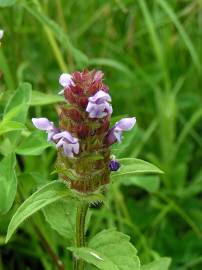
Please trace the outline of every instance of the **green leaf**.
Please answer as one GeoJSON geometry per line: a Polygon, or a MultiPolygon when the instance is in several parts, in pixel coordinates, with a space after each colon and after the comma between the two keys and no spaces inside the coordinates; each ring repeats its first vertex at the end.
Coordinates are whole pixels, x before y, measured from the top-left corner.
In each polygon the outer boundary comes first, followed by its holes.
{"type": "Polygon", "coordinates": [[[120,177],[119,183],[126,186],[134,185],[139,187],[142,188],[148,192],[155,192],[159,189],[160,185],[160,181],[159,176],[153,175],[145,175],[133,176],[127,175],[129,176],[120,176],[119,179],[120,177]]]}
{"type": "Polygon", "coordinates": [[[89,247],[77,248],[69,248],[76,256],[95,266],[100,269],[107,270],[139,270],[140,268],[140,264],[139,259],[136,254],[137,252],[134,246],[130,242],[130,237],[122,233],[118,232],[113,229],[104,230],[92,238],[89,243],[89,247]]]}
{"type": "Polygon", "coordinates": [[[9,223],[6,239],[7,243],[17,228],[29,217],[46,206],[61,199],[69,196],[70,192],[66,185],[63,182],[59,181],[54,181],[50,183],[49,183],[41,188],[30,196],[29,198],[24,201],[22,205],[18,208],[16,212],[12,218],[10,224],[9,223]]]}
{"type": "Polygon", "coordinates": [[[18,111],[18,112],[13,119],[13,120],[18,121],[22,123],[24,123],[26,119],[28,107],[30,103],[31,99],[31,84],[27,83],[21,83],[18,88],[14,94],[10,99],[7,104],[5,108],[4,115],[11,111],[13,109],[18,106],[21,106],[21,110],[18,111]]]}
{"type": "Polygon", "coordinates": [[[76,211],[76,201],[71,199],[69,200],[61,200],[49,205],[43,209],[43,212],[45,216],[46,220],[54,230],[55,230],[62,236],[68,240],[73,242],[75,231],[76,211]]]}
{"type": "Polygon", "coordinates": [[[16,149],[15,151],[17,154],[24,155],[39,155],[47,148],[53,146],[53,144],[48,142],[47,141],[47,134],[44,132],[38,131],[34,131],[36,132],[31,133],[31,135],[24,139],[16,149]]]}
{"type": "Polygon", "coordinates": [[[150,263],[146,265],[141,266],[141,270],[168,270],[171,262],[171,259],[169,258],[164,257],[166,258],[161,258],[150,263]]]}
{"type": "Polygon", "coordinates": [[[47,94],[37,91],[33,91],[32,93],[32,97],[30,105],[32,106],[36,106],[41,105],[39,106],[46,105],[60,102],[64,102],[64,98],[62,96],[53,94],[47,94]]]}
{"type": "Polygon", "coordinates": [[[0,123],[0,135],[4,133],[9,132],[15,130],[21,130],[25,128],[24,124],[23,124],[20,122],[11,120],[16,119],[17,115],[22,112],[23,108],[23,104],[20,105],[16,106],[12,108],[6,113],[4,115],[3,119],[0,123]]]}
{"type": "Polygon", "coordinates": [[[15,4],[16,0],[0,0],[0,7],[4,7],[11,6],[15,4]]]}
{"type": "Polygon", "coordinates": [[[0,153],[4,156],[6,156],[13,152],[12,145],[10,141],[7,137],[3,137],[5,138],[1,138],[0,147],[0,153]]]}
{"type": "MultiPolygon", "coordinates": [[[[21,83],[18,88],[14,94],[10,99],[7,104],[5,108],[4,115],[5,117],[11,111],[15,110],[16,107],[21,106],[21,108],[15,115],[12,119],[14,121],[19,122],[22,124],[24,124],[26,120],[27,115],[30,102],[31,98],[31,85],[28,83],[21,83]]],[[[20,133],[15,131],[8,135],[9,138],[12,142],[13,146],[15,146],[16,141],[19,139],[20,133]]]]}
{"type": "Polygon", "coordinates": [[[117,160],[120,162],[121,166],[121,167],[118,172],[113,173],[112,175],[112,179],[123,175],[129,175],[146,174],[150,173],[153,174],[161,174],[163,173],[159,168],[154,165],[150,163],[139,159],[133,158],[125,158],[117,160]]]}
{"type": "Polygon", "coordinates": [[[15,198],[17,187],[17,181],[14,168],[15,168],[16,162],[15,155],[12,153],[4,158],[0,163],[0,214],[4,214],[8,212],[12,205],[15,198]]]}
{"type": "Polygon", "coordinates": [[[23,108],[23,104],[21,104],[12,108],[6,113],[4,113],[3,122],[5,122],[13,120],[16,116],[17,114],[21,112],[23,108]]]}
{"type": "Polygon", "coordinates": [[[15,121],[2,121],[0,124],[0,135],[1,135],[8,132],[16,130],[21,130],[25,129],[25,127],[22,123],[15,121]]]}

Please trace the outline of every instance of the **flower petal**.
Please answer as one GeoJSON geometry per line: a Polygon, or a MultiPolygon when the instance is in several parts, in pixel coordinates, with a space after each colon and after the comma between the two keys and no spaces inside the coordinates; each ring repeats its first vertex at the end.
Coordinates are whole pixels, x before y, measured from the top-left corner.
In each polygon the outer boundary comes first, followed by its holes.
{"type": "Polygon", "coordinates": [[[79,143],[74,144],[72,145],[73,151],[76,155],[77,154],[79,153],[79,143]]]}
{"type": "Polygon", "coordinates": [[[68,131],[62,131],[64,132],[60,132],[54,135],[53,138],[55,140],[61,139],[62,138],[67,140],[68,142],[73,143],[73,144],[78,142],[78,139],[73,137],[68,131]]]}
{"type": "Polygon", "coordinates": [[[72,77],[71,75],[67,73],[64,73],[60,75],[59,80],[60,85],[64,87],[64,88],[70,86],[70,85],[74,85],[72,78],[72,77]]]}
{"type": "Polygon", "coordinates": [[[127,131],[131,129],[132,129],[136,122],[136,118],[134,117],[130,118],[124,118],[119,121],[115,124],[115,129],[118,130],[123,131],[127,131]]]}
{"type": "Polygon", "coordinates": [[[114,135],[119,143],[120,142],[122,141],[122,131],[117,131],[115,127],[114,131],[114,135]]]}
{"type": "Polygon", "coordinates": [[[109,116],[110,113],[111,115],[113,111],[111,104],[110,104],[107,102],[104,103],[105,106],[105,110],[109,116]]]}
{"type": "Polygon", "coordinates": [[[89,101],[95,103],[99,104],[100,103],[107,101],[107,102],[111,102],[111,98],[109,94],[101,90],[99,90],[95,95],[89,98],[89,101]]]}
{"type": "Polygon", "coordinates": [[[53,137],[55,133],[55,131],[47,131],[48,135],[48,136],[47,140],[50,141],[54,140],[53,139],[53,137]]]}
{"type": "Polygon", "coordinates": [[[74,156],[73,152],[72,151],[72,145],[65,142],[64,141],[63,147],[65,156],[70,157],[68,158],[73,158],[74,156]]]}
{"type": "Polygon", "coordinates": [[[50,121],[46,118],[32,118],[32,121],[35,127],[41,130],[45,130],[46,131],[54,129],[54,126],[53,122],[50,121]]]}
{"type": "Polygon", "coordinates": [[[105,106],[106,108],[105,104],[102,104],[98,105],[93,103],[89,103],[87,107],[89,113],[89,117],[92,118],[102,118],[107,115],[107,112],[105,112],[105,106]]]}
{"type": "Polygon", "coordinates": [[[112,113],[112,106],[107,102],[106,102],[99,104],[89,102],[86,108],[86,110],[89,114],[89,117],[92,118],[102,118],[112,113]]]}
{"type": "Polygon", "coordinates": [[[61,139],[57,142],[56,147],[58,148],[62,146],[63,146],[64,141],[63,138],[61,139]]]}

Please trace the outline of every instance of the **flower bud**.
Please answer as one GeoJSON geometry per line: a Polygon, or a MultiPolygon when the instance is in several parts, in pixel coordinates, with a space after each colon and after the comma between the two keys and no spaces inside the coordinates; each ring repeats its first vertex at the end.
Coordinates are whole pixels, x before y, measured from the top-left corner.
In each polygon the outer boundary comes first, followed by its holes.
{"type": "Polygon", "coordinates": [[[111,160],[109,166],[110,170],[113,171],[117,171],[120,167],[120,163],[119,162],[115,160],[111,160]]]}

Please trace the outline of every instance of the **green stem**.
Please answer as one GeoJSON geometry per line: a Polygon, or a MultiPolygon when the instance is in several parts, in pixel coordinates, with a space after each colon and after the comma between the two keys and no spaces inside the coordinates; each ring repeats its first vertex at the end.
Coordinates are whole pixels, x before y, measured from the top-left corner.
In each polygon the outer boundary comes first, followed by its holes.
{"type": "MultiPolygon", "coordinates": [[[[87,202],[83,201],[80,201],[77,208],[76,225],[76,247],[84,247],[85,245],[85,224],[86,216],[89,205],[87,202]]],[[[84,261],[81,259],[79,259],[75,258],[74,270],[84,270],[84,261]]]]}

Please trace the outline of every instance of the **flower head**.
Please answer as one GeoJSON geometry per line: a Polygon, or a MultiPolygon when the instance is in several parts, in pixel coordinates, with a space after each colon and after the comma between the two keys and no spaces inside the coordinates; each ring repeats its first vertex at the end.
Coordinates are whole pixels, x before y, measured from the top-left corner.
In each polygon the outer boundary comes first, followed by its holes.
{"type": "Polygon", "coordinates": [[[132,129],[136,122],[136,118],[134,117],[130,118],[124,118],[117,122],[116,123],[110,130],[106,138],[108,144],[110,145],[117,141],[120,142],[121,142],[122,138],[122,132],[124,131],[128,131],[132,129]]]}
{"type": "Polygon", "coordinates": [[[64,73],[59,77],[59,82],[63,89],[59,94],[64,94],[65,103],[60,106],[59,125],[57,129],[54,124],[46,118],[32,118],[33,124],[39,129],[48,132],[48,139],[55,143],[57,150],[57,163],[56,168],[59,174],[59,177],[68,183],[71,189],[75,190],[82,193],[90,193],[98,190],[103,186],[109,183],[111,171],[116,171],[120,168],[120,164],[111,154],[110,145],[117,141],[121,142],[122,136],[122,132],[130,130],[135,124],[135,118],[125,118],[119,121],[110,130],[110,117],[112,113],[111,97],[109,94],[108,86],[103,83],[104,72],[92,70],[93,71],[84,70],[81,72],[77,71],[70,74],[64,73]]]}
{"type": "Polygon", "coordinates": [[[0,39],[2,39],[4,34],[4,30],[0,29],[0,39]]]}
{"type": "Polygon", "coordinates": [[[88,98],[88,104],[86,108],[86,110],[89,114],[89,117],[92,118],[102,118],[108,115],[111,115],[112,113],[112,107],[110,103],[108,102],[111,102],[111,98],[109,94],[101,90],[99,90],[96,94],[88,98]]]}
{"type": "Polygon", "coordinates": [[[60,75],[59,80],[60,85],[64,88],[64,90],[63,88],[59,93],[59,94],[63,94],[64,92],[65,87],[66,88],[67,88],[71,85],[74,86],[74,83],[72,79],[72,75],[71,75],[67,73],[64,73],[60,75]]]}

